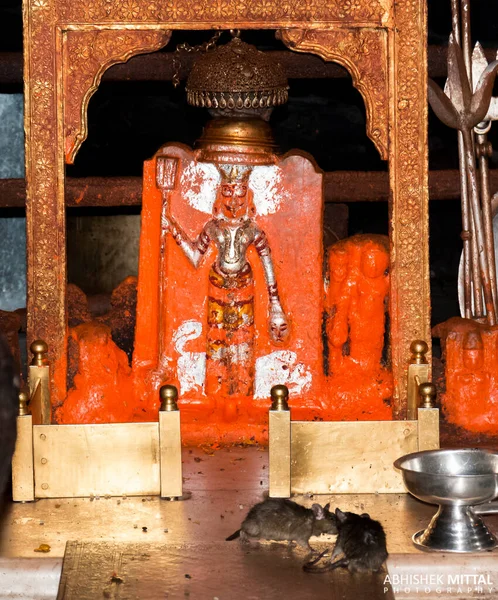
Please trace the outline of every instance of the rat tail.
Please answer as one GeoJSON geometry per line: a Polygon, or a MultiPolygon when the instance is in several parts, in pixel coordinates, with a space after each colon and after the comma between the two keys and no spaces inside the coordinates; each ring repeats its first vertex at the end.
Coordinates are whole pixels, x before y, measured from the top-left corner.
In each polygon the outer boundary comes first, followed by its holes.
{"type": "Polygon", "coordinates": [[[348,558],[342,558],[336,561],[328,563],[322,567],[314,566],[318,562],[316,559],[310,562],[303,565],[303,569],[305,572],[316,573],[322,573],[328,571],[333,570],[340,567],[344,567],[348,566],[349,562],[348,558]]]}
{"type": "Polygon", "coordinates": [[[231,541],[239,537],[240,535],[241,530],[240,529],[236,531],[228,537],[227,536],[226,541],[231,541]]]}
{"type": "Polygon", "coordinates": [[[314,565],[319,562],[324,555],[330,550],[326,549],[323,551],[316,557],[312,560],[305,564],[303,567],[304,570],[307,570],[314,565]]]}

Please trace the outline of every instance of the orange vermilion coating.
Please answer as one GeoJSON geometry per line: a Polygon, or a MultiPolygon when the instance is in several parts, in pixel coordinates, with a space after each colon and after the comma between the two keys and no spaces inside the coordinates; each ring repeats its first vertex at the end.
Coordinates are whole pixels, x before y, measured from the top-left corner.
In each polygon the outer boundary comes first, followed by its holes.
{"type": "MultiPolygon", "coordinates": [[[[288,384],[293,419],[372,420],[391,419],[392,376],[385,347],[385,335],[389,278],[389,253],[384,236],[359,236],[337,243],[329,250],[324,279],[322,174],[307,156],[289,153],[277,163],[277,176],[267,184],[267,207],[251,217],[267,237],[281,304],[291,331],[286,341],[274,341],[269,330],[269,293],[261,260],[254,246],[248,247],[247,256],[250,268],[232,290],[212,273],[217,250],[212,242],[196,270],[171,236],[161,231],[162,195],[156,184],[156,156],[144,164],[144,179],[135,342],[132,364],[111,339],[110,330],[101,324],[89,323],[70,330],[70,371],[74,374],[72,387],[54,415],[59,423],[118,422],[157,420],[160,385],[167,383],[178,386],[183,442],[266,440],[270,387],[278,383],[288,384]],[[232,349],[228,363],[219,351],[220,347],[232,349]]],[[[176,188],[167,195],[168,211],[190,239],[195,240],[212,215],[190,200],[205,184],[196,168],[195,152],[172,143],[159,151],[180,160],[176,188]]]]}
{"type": "Polygon", "coordinates": [[[498,326],[488,326],[469,319],[453,318],[435,327],[433,334],[441,338],[445,368],[446,390],[441,396],[441,405],[446,419],[451,423],[472,432],[494,435],[498,434],[498,326]]]}

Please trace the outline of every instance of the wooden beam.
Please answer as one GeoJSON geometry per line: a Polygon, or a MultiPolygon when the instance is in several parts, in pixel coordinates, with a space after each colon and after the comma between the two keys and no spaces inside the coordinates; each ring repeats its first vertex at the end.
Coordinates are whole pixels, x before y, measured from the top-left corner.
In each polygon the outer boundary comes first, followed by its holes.
{"type": "MultiPolygon", "coordinates": [[[[141,206],[142,181],[140,177],[88,177],[86,178],[68,178],[66,182],[66,206],[71,207],[104,207],[141,206]]],[[[387,201],[389,196],[388,173],[384,172],[335,171],[325,173],[325,202],[341,203],[387,201]]],[[[431,200],[455,200],[460,198],[460,179],[458,170],[438,170],[429,173],[429,191],[431,200]]],[[[22,208],[25,204],[25,179],[0,179],[0,208],[22,208]]],[[[492,192],[498,189],[498,169],[490,170],[490,183],[492,192]]]]}
{"type": "MultiPolygon", "coordinates": [[[[173,52],[157,52],[131,58],[128,62],[113,66],[103,76],[103,81],[171,81],[174,72],[173,59],[173,52]]],[[[288,79],[331,78],[343,78],[348,77],[347,71],[336,63],[326,62],[313,54],[300,54],[287,50],[282,51],[269,51],[268,53],[281,63],[287,73],[288,79]]],[[[0,84],[22,84],[22,53],[4,52],[0,54],[0,84]]],[[[428,66],[429,76],[433,78],[441,78],[446,77],[447,46],[430,45],[428,49],[428,66]]],[[[186,78],[196,57],[192,54],[182,53],[181,58],[179,75],[181,79],[186,78]]],[[[496,48],[485,48],[485,54],[489,62],[493,61],[496,56],[496,48]]]]}

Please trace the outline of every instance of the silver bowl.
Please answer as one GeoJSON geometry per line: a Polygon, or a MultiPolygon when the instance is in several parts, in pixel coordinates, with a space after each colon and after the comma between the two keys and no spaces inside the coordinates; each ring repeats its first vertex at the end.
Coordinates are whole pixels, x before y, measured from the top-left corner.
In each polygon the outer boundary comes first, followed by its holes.
{"type": "Polygon", "coordinates": [[[439,509],[426,529],[418,532],[411,538],[418,548],[449,552],[473,552],[493,549],[498,543],[478,514],[496,513],[496,505],[480,506],[498,496],[498,451],[471,449],[444,449],[418,452],[406,455],[395,461],[394,466],[402,472],[405,485],[412,495],[425,502],[439,505],[439,509]]]}

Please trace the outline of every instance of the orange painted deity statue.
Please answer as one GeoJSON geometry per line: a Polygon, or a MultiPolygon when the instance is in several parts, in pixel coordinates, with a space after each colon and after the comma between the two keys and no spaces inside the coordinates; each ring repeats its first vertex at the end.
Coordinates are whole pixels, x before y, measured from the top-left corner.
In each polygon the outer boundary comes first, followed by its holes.
{"type": "Polygon", "coordinates": [[[481,433],[494,436],[498,435],[498,424],[496,417],[498,406],[498,372],[496,366],[498,362],[498,326],[491,326],[479,323],[470,319],[454,318],[433,328],[433,335],[441,338],[446,377],[446,389],[441,398],[442,410],[448,422],[470,432],[481,433]]]}
{"type": "MultiPolygon", "coordinates": [[[[323,281],[321,220],[323,203],[321,174],[314,163],[299,153],[280,158],[269,150],[255,157],[250,148],[242,152],[239,145],[229,152],[224,145],[223,162],[216,160],[205,141],[199,150],[192,151],[174,143],[164,146],[144,167],[144,185],[136,333],[133,361],[135,395],[140,398],[135,414],[151,415],[157,408],[157,385],[168,382],[179,388],[179,401],[187,434],[195,429],[195,422],[203,421],[203,433],[213,430],[213,435],[262,436],[267,413],[271,387],[279,382],[288,385],[298,410],[304,415],[321,406],[323,361],[322,328],[323,281]],[[157,170],[162,161],[177,162],[177,176],[165,196],[157,186],[157,170]],[[290,223],[293,228],[293,235],[282,235],[290,223]]],[[[256,127],[269,132],[267,124],[257,123],[250,126],[251,138],[256,127]]]]}
{"type": "Polygon", "coordinates": [[[372,235],[358,235],[338,242],[329,249],[328,268],[328,284],[326,294],[326,329],[328,344],[328,376],[341,400],[331,410],[337,409],[339,415],[346,415],[350,418],[391,418],[390,401],[392,393],[392,376],[388,367],[389,358],[386,340],[386,327],[388,311],[389,271],[388,239],[384,236],[372,235]]]}
{"type": "Polygon", "coordinates": [[[201,233],[192,241],[171,215],[163,214],[162,225],[164,231],[169,231],[180,248],[194,268],[198,267],[211,244],[215,247],[215,259],[209,270],[209,285],[207,302],[208,324],[206,354],[206,394],[213,397],[217,395],[228,396],[234,395],[251,396],[254,390],[254,276],[247,254],[251,246],[255,248],[263,266],[268,296],[268,327],[271,339],[277,344],[286,340],[289,334],[289,324],[281,305],[269,244],[265,233],[257,224],[254,217],[256,210],[252,200],[253,192],[247,187],[251,166],[219,165],[221,180],[214,205],[212,218],[204,226],[201,233]]]}

